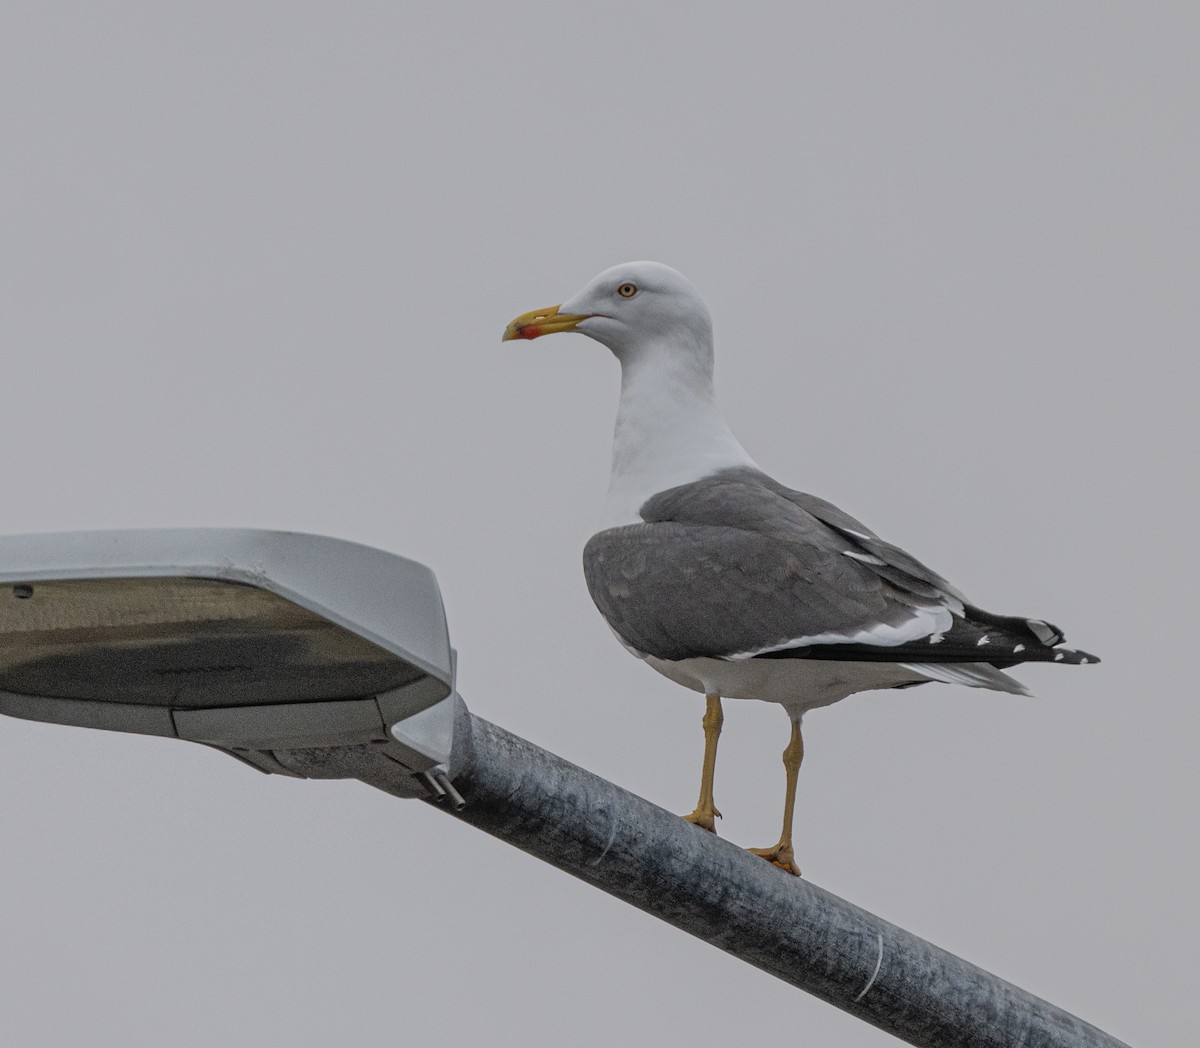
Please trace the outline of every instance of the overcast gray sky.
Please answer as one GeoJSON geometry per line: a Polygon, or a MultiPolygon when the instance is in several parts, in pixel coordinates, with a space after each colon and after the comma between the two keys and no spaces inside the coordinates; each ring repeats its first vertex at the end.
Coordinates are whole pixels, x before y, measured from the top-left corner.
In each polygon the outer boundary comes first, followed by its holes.
{"type": "MultiPolygon", "coordinates": [[[[797,857],[810,879],[1137,1044],[1194,1045],[1197,842],[1196,556],[1197,14],[1193,3],[469,4],[7,3],[0,14],[0,302],[4,362],[1,531],[238,524],[335,534],[423,560],[438,572],[460,661],[460,689],[473,710],[676,811],[691,810],[699,777],[702,701],[628,658],[589,602],[578,561],[604,498],[618,371],[605,349],[582,337],[500,345],[501,329],[517,312],[563,300],[601,269],[629,258],[657,258],[689,274],[713,307],[722,405],[750,454],[784,482],[832,499],[935,567],[990,610],[1048,617],[1104,665],[1021,671],[1036,700],[940,686],[856,696],[808,717],[797,817],[797,857]]],[[[434,812],[358,785],[264,777],[198,745],[5,720],[0,725],[0,1042],[24,1046],[323,1046],[331,1043],[543,1045],[794,1043],[833,1047],[895,1044],[890,1037],[434,812]]],[[[777,833],[787,721],[773,705],[729,703],[717,782],[723,834],[742,845],[768,845],[777,833]]]]}

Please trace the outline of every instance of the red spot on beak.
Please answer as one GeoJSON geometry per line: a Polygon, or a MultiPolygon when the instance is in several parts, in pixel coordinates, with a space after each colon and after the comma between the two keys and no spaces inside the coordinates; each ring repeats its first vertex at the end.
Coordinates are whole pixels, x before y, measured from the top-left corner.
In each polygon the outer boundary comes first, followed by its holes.
{"type": "Polygon", "coordinates": [[[543,330],[537,325],[530,324],[522,326],[519,330],[519,334],[521,338],[529,340],[535,339],[543,334],[543,330]]]}

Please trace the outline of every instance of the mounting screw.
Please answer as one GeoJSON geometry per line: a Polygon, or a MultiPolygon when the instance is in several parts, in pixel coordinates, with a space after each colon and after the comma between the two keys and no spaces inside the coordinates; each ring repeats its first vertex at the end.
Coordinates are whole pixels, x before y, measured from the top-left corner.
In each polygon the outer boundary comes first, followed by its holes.
{"type": "Polygon", "coordinates": [[[422,772],[415,776],[418,780],[426,789],[434,801],[439,804],[444,802],[447,795],[446,791],[430,773],[426,772],[422,772]]]}
{"type": "Polygon", "coordinates": [[[450,800],[450,807],[456,812],[460,812],[466,808],[466,801],[453,786],[445,772],[441,770],[432,771],[431,777],[444,792],[445,798],[439,798],[439,804],[444,799],[450,800]]]}

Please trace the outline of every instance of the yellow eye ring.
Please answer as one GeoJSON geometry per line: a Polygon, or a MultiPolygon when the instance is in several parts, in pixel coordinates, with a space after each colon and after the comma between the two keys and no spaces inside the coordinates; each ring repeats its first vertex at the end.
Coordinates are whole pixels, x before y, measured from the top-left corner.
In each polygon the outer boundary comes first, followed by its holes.
{"type": "Polygon", "coordinates": [[[617,287],[617,294],[624,298],[631,298],[637,294],[638,289],[636,285],[631,282],[624,282],[617,287]]]}

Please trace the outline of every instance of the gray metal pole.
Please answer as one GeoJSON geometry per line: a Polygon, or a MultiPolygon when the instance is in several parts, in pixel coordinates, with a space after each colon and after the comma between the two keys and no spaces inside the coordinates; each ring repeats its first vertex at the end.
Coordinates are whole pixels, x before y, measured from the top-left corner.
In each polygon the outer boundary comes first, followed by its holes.
{"type": "MultiPolygon", "coordinates": [[[[803,880],[788,875],[735,846],[684,822],[677,816],[470,713],[463,706],[460,713],[453,779],[467,806],[454,816],[910,1043],[935,1048],[1129,1048],[1116,1039],[1064,1011],[803,880]]],[[[356,758],[291,750],[284,760],[309,777],[352,775],[389,792],[399,792],[395,765],[374,764],[365,750],[356,758]]]]}

